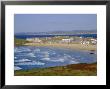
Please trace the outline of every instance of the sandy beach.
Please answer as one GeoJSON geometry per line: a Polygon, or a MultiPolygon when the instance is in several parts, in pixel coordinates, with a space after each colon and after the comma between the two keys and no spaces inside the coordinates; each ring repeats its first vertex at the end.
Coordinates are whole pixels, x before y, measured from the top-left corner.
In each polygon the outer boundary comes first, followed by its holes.
{"type": "Polygon", "coordinates": [[[93,51],[97,50],[97,45],[93,45],[87,44],[89,45],[85,44],[68,44],[54,43],[51,44],[47,43],[43,44],[45,43],[27,43],[23,45],[28,46],[42,46],[51,47],[64,48],[74,49],[85,50],[95,50],[93,51]]]}

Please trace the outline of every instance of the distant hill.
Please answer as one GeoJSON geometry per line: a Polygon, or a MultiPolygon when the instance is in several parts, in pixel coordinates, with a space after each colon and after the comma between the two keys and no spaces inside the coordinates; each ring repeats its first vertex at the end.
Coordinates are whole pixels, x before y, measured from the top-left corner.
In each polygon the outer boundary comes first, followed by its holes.
{"type": "Polygon", "coordinates": [[[95,30],[73,30],[71,31],[57,31],[43,32],[25,32],[19,33],[15,33],[15,35],[24,35],[22,34],[27,35],[69,35],[82,34],[97,34],[97,31],[95,30]]]}
{"type": "Polygon", "coordinates": [[[95,30],[75,30],[71,31],[58,31],[48,32],[51,34],[74,34],[72,35],[77,34],[96,34],[98,32],[95,30]]]}

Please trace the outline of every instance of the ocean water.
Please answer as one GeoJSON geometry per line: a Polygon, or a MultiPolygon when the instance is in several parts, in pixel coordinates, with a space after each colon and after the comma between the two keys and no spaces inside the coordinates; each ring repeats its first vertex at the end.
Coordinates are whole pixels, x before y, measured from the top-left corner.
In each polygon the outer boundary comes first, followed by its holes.
{"type": "Polygon", "coordinates": [[[17,46],[19,47],[15,47],[14,52],[14,70],[23,70],[35,68],[42,68],[56,66],[61,66],[71,64],[86,63],[92,63],[97,61],[97,55],[95,51],[95,54],[90,54],[90,51],[77,50],[73,50],[60,48],[44,47],[40,47],[28,46],[17,46]]]}
{"type": "Polygon", "coordinates": [[[72,37],[73,36],[84,37],[88,37],[97,38],[97,34],[82,34],[70,35],[26,35],[22,34],[24,35],[15,35],[16,38],[23,39],[36,37],[41,38],[45,37],[49,37],[62,36],[67,36],[72,37]]]}

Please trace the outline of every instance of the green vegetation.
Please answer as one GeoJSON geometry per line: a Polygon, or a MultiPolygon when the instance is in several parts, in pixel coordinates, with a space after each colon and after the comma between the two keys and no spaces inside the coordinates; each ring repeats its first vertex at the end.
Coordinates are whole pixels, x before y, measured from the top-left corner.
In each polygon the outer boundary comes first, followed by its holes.
{"type": "Polygon", "coordinates": [[[25,44],[26,43],[28,42],[24,39],[19,39],[15,38],[14,41],[15,46],[20,46],[25,44]]]}
{"type": "Polygon", "coordinates": [[[15,76],[96,76],[97,74],[97,63],[87,64],[82,64],[84,63],[80,64],[72,64],[65,66],[50,67],[48,68],[37,68],[29,70],[16,70],[15,72],[15,76]]]}

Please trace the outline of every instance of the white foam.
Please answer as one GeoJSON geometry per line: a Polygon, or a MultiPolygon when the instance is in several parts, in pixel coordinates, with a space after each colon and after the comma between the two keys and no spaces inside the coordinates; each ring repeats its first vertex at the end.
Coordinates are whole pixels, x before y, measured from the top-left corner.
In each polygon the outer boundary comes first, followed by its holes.
{"type": "Polygon", "coordinates": [[[37,57],[33,54],[35,53],[28,53],[27,56],[32,57],[37,57]]]}
{"type": "Polygon", "coordinates": [[[71,58],[74,59],[76,58],[71,58]]]}
{"type": "Polygon", "coordinates": [[[25,49],[25,51],[30,52],[32,50],[28,49],[25,49]]]}
{"type": "Polygon", "coordinates": [[[17,59],[17,57],[14,57],[14,59],[17,59]]]}
{"type": "Polygon", "coordinates": [[[18,50],[18,48],[14,48],[14,52],[17,52],[18,50]]]}
{"type": "Polygon", "coordinates": [[[24,51],[20,48],[14,48],[14,52],[21,52],[24,51]]]}
{"type": "Polygon", "coordinates": [[[22,59],[20,60],[16,60],[13,62],[30,62],[32,60],[26,59],[22,59]]]}
{"type": "Polygon", "coordinates": [[[43,59],[39,59],[41,60],[53,62],[64,62],[66,60],[62,58],[57,59],[59,58],[51,58],[53,59],[49,58],[41,58],[43,59]]]}
{"type": "Polygon", "coordinates": [[[15,50],[14,52],[18,53],[19,52],[23,52],[20,50],[15,50]]]}
{"type": "Polygon", "coordinates": [[[34,61],[32,62],[28,62],[18,63],[15,65],[45,65],[45,63],[41,62],[37,61],[39,62],[34,61]]]}
{"type": "Polygon", "coordinates": [[[61,58],[57,60],[51,60],[49,61],[56,62],[64,62],[66,60],[61,58]]]}
{"type": "Polygon", "coordinates": [[[80,58],[82,56],[77,56],[75,57],[80,58]]]}
{"type": "Polygon", "coordinates": [[[30,52],[31,50],[27,48],[22,48],[24,47],[20,48],[14,48],[14,52],[30,52]]]}
{"type": "Polygon", "coordinates": [[[41,53],[45,54],[49,54],[49,52],[47,51],[45,51],[41,53]]]}
{"type": "Polygon", "coordinates": [[[64,54],[64,57],[65,59],[72,58],[70,55],[66,54],[64,54]]]}
{"type": "Polygon", "coordinates": [[[50,61],[50,58],[41,58],[43,59],[39,59],[41,60],[50,61]]]}
{"type": "Polygon", "coordinates": [[[34,52],[40,52],[40,49],[35,49],[34,52]]]}
{"type": "Polygon", "coordinates": [[[14,70],[20,70],[23,69],[17,66],[14,66],[14,70]]]}
{"type": "Polygon", "coordinates": [[[54,51],[52,54],[56,54],[54,51]]]}
{"type": "Polygon", "coordinates": [[[80,63],[72,60],[68,63],[73,64],[77,64],[80,63]]]}

